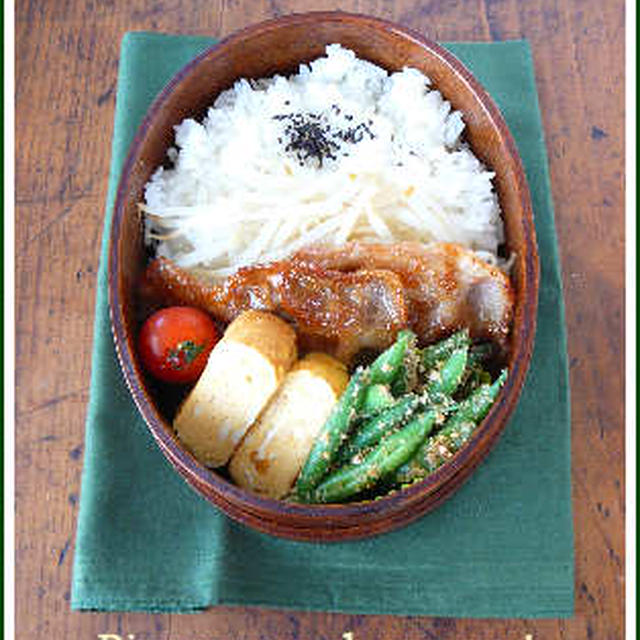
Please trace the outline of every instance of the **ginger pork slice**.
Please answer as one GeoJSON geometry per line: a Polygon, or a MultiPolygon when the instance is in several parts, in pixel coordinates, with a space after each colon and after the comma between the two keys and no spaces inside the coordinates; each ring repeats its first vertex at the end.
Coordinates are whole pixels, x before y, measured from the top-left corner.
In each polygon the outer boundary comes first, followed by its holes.
{"type": "Polygon", "coordinates": [[[210,467],[218,467],[226,464],[240,441],[278,387],[297,358],[296,335],[292,328],[284,321],[272,314],[258,311],[245,311],[229,325],[223,337],[211,352],[206,367],[198,381],[179,409],[174,421],[174,427],[180,439],[199,461],[210,467]]]}
{"type": "Polygon", "coordinates": [[[290,491],[318,433],[347,384],[348,376],[345,366],[333,357],[320,353],[311,353],[296,363],[287,375],[279,388],[251,428],[232,457],[229,467],[230,474],[235,483],[258,494],[278,499],[283,497],[290,491]]]}

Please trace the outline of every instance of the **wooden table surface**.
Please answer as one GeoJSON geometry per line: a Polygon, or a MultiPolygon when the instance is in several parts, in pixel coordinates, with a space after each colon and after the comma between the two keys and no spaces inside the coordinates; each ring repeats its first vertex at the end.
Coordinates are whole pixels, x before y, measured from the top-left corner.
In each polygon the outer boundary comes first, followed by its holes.
{"type": "Polygon", "coordinates": [[[611,640],[624,638],[624,305],[624,195],[624,4],[622,0],[471,0],[443,1],[385,0],[293,2],[282,0],[17,0],[15,25],[16,173],[15,251],[16,377],[16,638],[94,639],[100,634],[134,635],[139,640],[321,639],[340,640],[350,630],[355,640],[463,639],[468,640],[611,640]],[[566,301],[572,399],[572,468],[575,533],[575,616],[568,620],[480,620],[301,613],[219,607],[198,615],[87,613],[70,612],[69,591],[82,462],[84,423],[88,396],[94,298],[108,174],[120,38],[127,29],[222,36],[249,23],[295,11],[338,8],[380,16],[403,24],[436,40],[484,41],[525,38],[531,42],[547,146],[566,301]]]}

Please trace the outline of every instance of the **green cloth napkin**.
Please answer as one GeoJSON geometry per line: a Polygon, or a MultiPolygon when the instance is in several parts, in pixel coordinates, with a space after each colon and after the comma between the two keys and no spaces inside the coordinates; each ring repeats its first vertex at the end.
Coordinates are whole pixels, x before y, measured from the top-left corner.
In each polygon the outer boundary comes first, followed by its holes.
{"type": "Polygon", "coordinates": [[[190,489],[164,459],[137,412],[122,379],[113,348],[108,315],[106,267],[107,238],[117,181],[128,146],[150,102],[173,73],[214,41],[208,38],[129,32],[122,43],[108,199],[98,283],[92,377],[86,432],[86,445],[72,587],[73,609],[165,611],[195,611],[215,604],[246,605],[360,613],[470,617],[566,617],[573,613],[573,548],[570,482],[570,424],[563,302],[546,156],[528,43],[446,44],[476,75],[499,104],[520,149],[532,192],[541,261],[540,311],[533,363],[521,401],[496,448],[462,489],[438,509],[404,529],[363,541],[325,544],[286,541],[261,534],[234,523],[190,489]]]}

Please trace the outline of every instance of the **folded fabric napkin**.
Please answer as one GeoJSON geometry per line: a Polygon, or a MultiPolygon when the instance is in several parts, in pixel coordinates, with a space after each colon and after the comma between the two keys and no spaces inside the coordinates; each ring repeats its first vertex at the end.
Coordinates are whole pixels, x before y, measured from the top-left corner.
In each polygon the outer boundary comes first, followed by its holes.
{"type": "Polygon", "coordinates": [[[280,540],[234,523],[191,490],[163,458],[129,396],[115,356],[108,317],[106,259],[107,239],[116,185],[129,144],[150,102],[175,71],[213,42],[210,38],[128,33],[122,43],[108,199],[98,283],[90,399],[86,430],[86,446],[72,585],[73,609],[165,611],[195,611],[215,604],[248,605],[361,613],[472,617],[566,617],[573,613],[573,547],[570,483],[570,424],[563,302],[546,156],[529,48],[526,42],[445,45],[476,74],[500,106],[520,150],[532,193],[541,262],[541,283],[538,327],[533,362],[520,403],[496,448],[461,490],[438,509],[404,529],[358,542],[317,544],[280,540]]]}

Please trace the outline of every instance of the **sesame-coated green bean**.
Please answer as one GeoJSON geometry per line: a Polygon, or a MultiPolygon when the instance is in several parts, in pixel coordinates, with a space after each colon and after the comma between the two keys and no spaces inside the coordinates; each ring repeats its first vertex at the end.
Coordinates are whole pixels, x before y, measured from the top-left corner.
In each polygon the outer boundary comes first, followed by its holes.
{"type": "Polygon", "coordinates": [[[398,372],[390,386],[391,392],[396,398],[415,389],[419,381],[420,367],[422,352],[418,349],[416,341],[411,341],[408,346],[404,356],[403,361],[399,368],[398,372]]]}
{"type": "Polygon", "coordinates": [[[362,406],[362,413],[366,415],[371,415],[379,413],[382,410],[394,403],[394,398],[389,389],[388,385],[382,384],[375,384],[368,387],[365,392],[365,395],[362,406]]]}
{"type": "Polygon", "coordinates": [[[317,485],[328,470],[332,462],[333,457],[343,441],[353,419],[362,403],[369,381],[368,370],[360,368],[356,370],[351,377],[347,386],[315,440],[296,482],[295,491],[299,496],[303,497],[317,485]]]}
{"type": "Polygon", "coordinates": [[[316,487],[329,470],[341,445],[346,438],[362,406],[367,388],[374,384],[389,384],[397,374],[407,349],[417,338],[411,331],[403,330],[398,335],[395,343],[379,356],[368,368],[356,370],[339,400],[315,440],[299,475],[294,490],[297,495],[303,499],[316,487]]]}
{"type": "Polygon", "coordinates": [[[411,330],[402,330],[398,334],[395,342],[375,360],[368,368],[369,376],[369,384],[390,384],[395,379],[404,360],[407,350],[416,342],[416,336],[411,330]]]}
{"type": "Polygon", "coordinates": [[[426,390],[430,393],[435,394],[440,393],[448,395],[452,394],[457,388],[461,381],[466,368],[468,349],[468,344],[454,350],[440,368],[432,369],[427,378],[426,390]]]}
{"type": "Polygon", "coordinates": [[[422,353],[422,364],[427,372],[436,367],[445,360],[457,349],[470,345],[470,339],[468,329],[463,329],[440,341],[425,348],[422,353]]]}
{"type": "Polygon", "coordinates": [[[348,441],[344,445],[340,451],[338,458],[338,464],[346,462],[370,446],[376,444],[386,435],[406,422],[420,406],[425,406],[422,398],[414,394],[406,394],[397,400],[390,406],[375,416],[364,422],[348,441]]]}
{"type": "Polygon", "coordinates": [[[440,431],[427,439],[418,449],[408,462],[398,469],[395,475],[395,481],[399,484],[404,484],[424,477],[436,469],[454,455],[470,437],[478,423],[486,416],[497,396],[507,377],[507,372],[505,369],[492,385],[482,385],[467,398],[459,403],[458,409],[454,413],[444,424],[440,431]]]}
{"type": "Polygon", "coordinates": [[[313,491],[310,501],[328,503],[345,501],[376,485],[383,478],[392,473],[407,460],[424,440],[435,420],[435,411],[431,411],[418,415],[403,428],[385,438],[363,458],[361,462],[348,464],[330,475],[313,491]]]}

